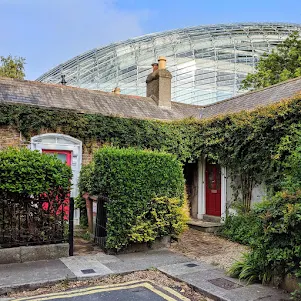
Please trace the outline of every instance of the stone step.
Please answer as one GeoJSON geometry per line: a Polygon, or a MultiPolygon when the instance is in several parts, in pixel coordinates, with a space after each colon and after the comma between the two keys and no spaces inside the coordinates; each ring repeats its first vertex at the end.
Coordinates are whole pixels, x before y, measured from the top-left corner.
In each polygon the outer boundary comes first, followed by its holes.
{"type": "Polygon", "coordinates": [[[194,220],[189,220],[187,223],[189,227],[203,232],[210,233],[214,233],[221,227],[221,223],[207,222],[202,220],[198,220],[192,219],[194,220]]]}
{"type": "Polygon", "coordinates": [[[207,222],[219,223],[221,222],[221,218],[218,216],[216,216],[204,214],[203,216],[203,220],[207,222]]]}

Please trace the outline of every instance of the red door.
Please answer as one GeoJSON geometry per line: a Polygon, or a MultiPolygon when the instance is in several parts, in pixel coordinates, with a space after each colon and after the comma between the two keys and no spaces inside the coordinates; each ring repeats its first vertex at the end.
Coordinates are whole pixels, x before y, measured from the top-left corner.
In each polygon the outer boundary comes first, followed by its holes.
{"type": "Polygon", "coordinates": [[[206,179],[205,183],[206,187],[206,214],[216,216],[221,216],[221,170],[220,165],[216,164],[213,164],[206,162],[206,179]]]}
{"type": "MultiPolygon", "coordinates": [[[[62,161],[62,162],[68,164],[66,165],[71,166],[72,151],[54,150],[48,150],[42,149],[42,153],[57,155],[55,156],[62,161]]],[[[67,220],[68,220],[69,216],[69,195],[64,201],[63,203],[58,209],[56,213],[57,214],[61,214],[61,210],[63,209],[64,213],[64,219],[67,220]]],[[[48,210],[48,203],[46,203],[42,205],[45,210],[48,210]]]]}

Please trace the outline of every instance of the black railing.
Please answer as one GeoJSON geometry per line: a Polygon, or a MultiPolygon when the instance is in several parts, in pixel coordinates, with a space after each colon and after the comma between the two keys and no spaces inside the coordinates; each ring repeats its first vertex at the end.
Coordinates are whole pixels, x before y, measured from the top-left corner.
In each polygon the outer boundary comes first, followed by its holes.
{"type": "Polygon", "coordinates": [[[106,204],[109,200],[108,198],[103,196],[99,196],[97,200],[97,213],[96,218],[95,233],[94,242],[102,248],[105,249],[105,248],[107,233],[106,227],[107,223],[107,215],[106,204]]]}
{"type": "Polygon", "coordinates": [[[67,242],[68,240],[68,233],[67,228],[69,208],[69,199],[62,195],[51,196],[47,195],[43,195],[37,198],[21,196],[19,194],[9,195],[0,192],[0,248],[47,244],[67,242]]]}
{"type": "Polygon", "coordinates": [[[69,247],[69,256],[73,256],[74,250],[74,198],[72,197],[70,198],[69,213],[69,231],[68,235],[69,247]]]}

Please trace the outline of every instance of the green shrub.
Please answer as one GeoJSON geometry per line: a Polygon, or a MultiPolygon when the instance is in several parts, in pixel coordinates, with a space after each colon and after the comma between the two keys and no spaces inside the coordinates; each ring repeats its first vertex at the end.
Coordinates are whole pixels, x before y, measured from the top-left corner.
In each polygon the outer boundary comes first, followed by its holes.
{"type": "Polygon", "coordinates": [[[92,194],[101,194],[106,196],[113,200],[114,199],[137,202],[136,205],[144,207],[143,202],[148,201],[154,197],[166,196],[180,198],[182,201],[184,197],[184,180],[182,166],[179,162],[176,157],[170,154],[155,151],[139,150],[132,148],[121,149],[107,146],[105,146],[94,153],[94,160],[95,164],[94,171],[92,178],[91,189],[92,194]]]}
{"type": "Polygon", "coordinates": [[[53,192],[59,189],[63,193],[69,192],[70,188],[70,180],[72,177],[72,173],[70,167],[69,167],[54,156],[39,153],[38,151],[34,151],[24,148],[19,149],[13,148],[10,148],[0,151],[0,191],[3,193],[16,194],[28,196],[29,195],[36,197],[43,193],[53,192]]]}
{"type": "Polygon", "coordinates": [[[258,216],[259,222],[253,223],[251,218],[250,225],[247,217],[237,217],[238,223],[231,225],[231,219],[223,231],[228,237],[232,235],[234,239],[237,238],[237,234],[245,231],[243,240],[238,234],[238,238],[243,242],[250,234],[249,243],[252,249],[249,254],[246,254],[243,260],[234,264],[229,271],[231,275],[250,281],[260,281],[264,283],[268,283],[272,280],[277,283],[282,281],[285,275],[292,274],[296,276],[300,276],[301,251],[301,166],[301,136],[300,125],[292,126],[292,132],[281,140],[276,153],[273,158],[274,167],[277,171],[275,179],[277,180],[273,190],[275,195],[269,197],[269,201],[257,204],[250,214],[253,216],[258,216]],[[251,227],[255,228],[254,232],[245,230],[251,227]],[[241,227],[238,231],[234,227],[241,227]]]}
{"type": "Polygon", "coordinates": [[[118,249],[118,244],[123,244],[127,239],[129,243],[138,242],[145,242],[152,243],[157,238],[165,236],[170,236],[175,239],[186,229],[187,225],[188,216],[183,205],[183,202],[175,198],[161,197],[159,198],[155,198],[148,202],[146,207],[147,209],[136,215],[132,220],[130,227],[123,232],[124,237],[120,235],[120,227],[116,228],[116,224],[118,224],[118,219],[114,213],[114,210],[118,207],[122,206],[122,201],[113,201],[108,207],[108,214],[110,217],[110,222],[107,228],[111,235],[108,235],[107,242],[107,248],[118,249]]]}
{"type": "Polygon", "coordinates": [[[280,283],[286,274],[296,274],[299,269],[301,258],[301,191],[298,191],[293,194],[286,192],[278,192],[271,200],[260,205],[255,209],[255,213],[259,215],[262,225],[262,230],[261,235],[254,236],[251,245],[252,251],[246,255],[243,261],[234,264],[230,270],[230,275],[251,281],[260,281],[264,283],[268,283],[272,280],[280,283]]]}
{"type": "MultiPolygon", "coordinates": [[[[94,155],[94,163],[95,165],[90,184],[90,193],[93,194],[106,196],[112,201],[107,204],[107,215],[108,219],[107,228],[107,248],[118,250],[133,242],[149,242],[163,235],[178,235],[183,224],[182,215],[177,211],[184,203],[184,179],[182,166],[175,156],[165,153],[133,149],[134,148],[121,149],[105,146],[97,151],[94,155]]],[[[82,173],[81,178],[84,177],[82,173]]]]}
{"type": "Polygon", "coordinates": [[[230,215],[226,218],[225,222],[219,230],[218,234],[221,236],[233,241],[246,245],[250,245],[257,236],[261,234],[262,228],[261,221],[257,214],[252,210],[246,213],[241,213],[237,215],[230,215]]]}
{"type": "Polygon", "coordinates": [[[2,210],[0,216],[1,231],[3,230],[0,237],[0,247],[11,247],[23,245],[29,245],[55,243],[64,241],[67,236],[66,225],[69,214],[68,196],[70,196],[71,176],[72,178],[71,168],[54,156],[44,154],[24,148],[20,149],[9,148],[0,152],[0,202],[2,210]]]}

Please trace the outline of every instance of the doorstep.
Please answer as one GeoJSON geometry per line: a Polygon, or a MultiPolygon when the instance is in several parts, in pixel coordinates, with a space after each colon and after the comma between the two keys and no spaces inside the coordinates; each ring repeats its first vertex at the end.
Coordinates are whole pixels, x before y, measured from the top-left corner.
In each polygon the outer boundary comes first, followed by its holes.
{"type": "Polygon", "coordinates": [[[196,219],[192,219],[187,222],[187,223],[189,227],[203,232],[210,233],[215,233],[222,225],[221,223],[213,222],[209,222],[202,220],[196,219]]]}

